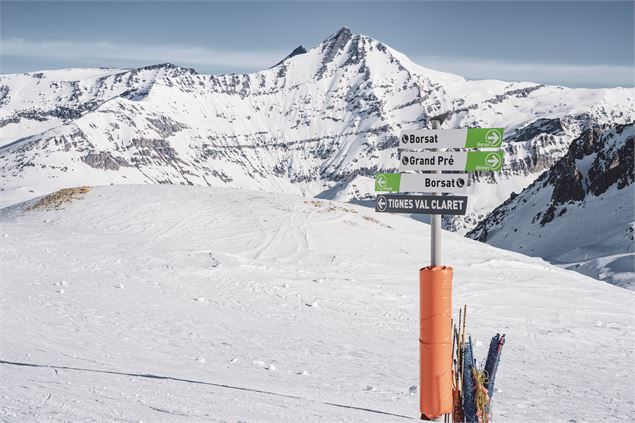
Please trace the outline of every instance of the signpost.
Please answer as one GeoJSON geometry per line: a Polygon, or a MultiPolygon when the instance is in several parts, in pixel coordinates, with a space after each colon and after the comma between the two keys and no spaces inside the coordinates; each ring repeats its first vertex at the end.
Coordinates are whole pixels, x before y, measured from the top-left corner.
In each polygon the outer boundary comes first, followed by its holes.
{"type": "Polygon", "coordinates": [[[467,177],[463,174],[423,174],[405,173],[401,174],[395,173],[381,173],[376,175],[375,182],[375,190],[387,192],[436,192],[438,191],[446,193],[465,193],[467,189],[467,177]]]}
{"type": "Polygon", "coordinates": [[[441,215],[462,215],[466,213],[468,197],[441,195],[442,193],[464,194],[467,187],[467,173],[480,171],[497,172],[502,169],[504,152],[500,150],[504,136],[502,128],[488,128],[438,129],[449,113],[431,119],[432,129],[405,131],[401,134],[399,147],[401,151],[399,173],[380,173],[375,176],[375,191],[388,193],[377,194],[375,208],[376,212],[423,214],[431,214],[431,265],[420,269],[419,275],[420,305],[420,411],[422,420],[438,420],[442,415],[451,413],[453,408],[452,383],[452,304],[452,267],[441,265],[441,215]],[[399,192],[432,193],[432,195],[389,194],[399,192]],[[464,149],[488,149],[485,151],[468,151],[464,149]],[[441,173],[450,170],[454,173],[441,173]]]}
{"type": "Polygon", "coordinates": [[[375,210],[378,212],[419,214],[444,215],[464,215],[467,207],[467,196],[435,196],[383,194],[377,196],[376,205],[375,210]]]}
{"type": "Polygon", "coordinates": [[[422,151],[401,151],[399,171],[440,171],[442,170],[470,172],[482,171],[497,172],[502,169],[504,151],[499,150],[497,151],[449,151],[444,152],[422,151]]]}
{"type": "Polygon", "coordinates": [[[400,140],[400,148],[406,149],[466,148],[472,149],[479,148],[498,148],[502,145],[503,137],[503,128],[465,128],[461,129],[431,130],[427,129],[412,131],[404,131],[400,140]]]}

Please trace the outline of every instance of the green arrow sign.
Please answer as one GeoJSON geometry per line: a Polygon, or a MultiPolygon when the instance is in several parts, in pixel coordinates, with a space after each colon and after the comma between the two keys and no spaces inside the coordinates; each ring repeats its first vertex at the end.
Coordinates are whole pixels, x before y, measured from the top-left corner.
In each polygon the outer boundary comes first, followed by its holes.
{"type": "Polygon", "coordinates": [[[467,133],[466,148],[476,148],[499,147],[502,145],[503,137],[503,128],[468,128],[467,133]]]}
{"type": "Polygon", "coordinates": [[[399,192],[400,184],[401,174],[391,173],[383,173],[375,175],[375,191],[399,192]]]}
{"type": "Polygon", "coordinates": [[[475,152],[468,152],[465,170],[469,172],[480,171],[497,172],[501,171],[502,167],[504,153],[501,151],[496,151],[488,152],[479,151],[475,152]]]}

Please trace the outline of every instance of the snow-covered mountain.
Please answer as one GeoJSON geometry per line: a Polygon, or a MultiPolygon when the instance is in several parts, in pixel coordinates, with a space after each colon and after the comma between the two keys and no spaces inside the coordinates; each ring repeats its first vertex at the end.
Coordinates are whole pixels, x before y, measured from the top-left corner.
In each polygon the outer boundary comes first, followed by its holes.
{"type": "Polygon", "coordinates": [[[372,198],[372,177],[376,171],[398,169],[397,137],[402,129],[426,127],[430,116],[450,110],[454,112],[447,127],[498,126],[506,127],[506,159],[504,172],[497,175],[474,175],[467,217],[447,218],[446,227],[464,233],[514,192],[519,192],[565,153],[570,143],[591,120],[597,125],[623,124],[635,120],[635,90],[622,88],[590,90],[548,86],[529,82],[475,81],[421,67],[380,41],[342,29],[308,51],[300,47],[272,68],[248,75],[201,75],[193,70],[171,65],[161,65],[129,70],[105,69],[73,69],[0,76],[0,186],[3,206],[66,186],[132,183],[163,183],[226,186],[308,195],[347,201],[372,198]]]}
{"type": "MultiPolygon", "coordinates": [[[[402,216],[376,213],[369,208],[290,195],[213,188],[157,185],[97,187],[56,209],[31,208],[35,201],[0,211],[1,322],[0,339],[0,421],[127,421],[394,422],[418,419],[418,269],[428,261],[430,226],[402,216]]],[[[508,334],[496,380],[495,422],[633,422],[635,407],[632,399],[635,293],[551,265],[543,261],[446,233],[443,253],[454,267],[453,290],[455,318],[461,305],[468,305],[467,327],[475,343],[476,358],[483,360],[492,335],[500,331],[508,334]]]]}
{"type": "Polygon", "coordinates": [[[635,124],[621,125],[602,131],[595,127],[587,129],[570,146],[566,154],[527,188],[518,195],[513,196],[498,207],[466,236],[497,246],[530,255],[537,255],[569,268],[617,285],[635,289],[634,212],[635,189],[634,150],[635,124]]]}

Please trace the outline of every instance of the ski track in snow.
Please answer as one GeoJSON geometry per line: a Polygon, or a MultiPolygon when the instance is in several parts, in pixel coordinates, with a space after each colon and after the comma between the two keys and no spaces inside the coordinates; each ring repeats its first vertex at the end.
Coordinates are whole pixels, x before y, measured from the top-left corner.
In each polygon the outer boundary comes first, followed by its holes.
{"type": "MultiPolygon", "coordinates": [[[[97,187],[60,210],[24,212],[19,206],[0,211],[1,314],[0,349],[0,419],[4,421],[96,420],[117,421],[400,421],[418,417],[418,396],[410,388],[418,383],[418,270],[429,257],[429,226],[401,216],[381,215],[363,207],[278,194],[194,187],[130,186],[97,187]]],[[[495,421],[632,421],[635,417],[632,384],[634,294],[533,258],[495,248],[445,232],[443,258],[454,265],[454,307],[468,303],[468,329],[475,341],[475,357],[483,361],[490,338],[498,331],[507,334],[494,400],[495,421]]]]}

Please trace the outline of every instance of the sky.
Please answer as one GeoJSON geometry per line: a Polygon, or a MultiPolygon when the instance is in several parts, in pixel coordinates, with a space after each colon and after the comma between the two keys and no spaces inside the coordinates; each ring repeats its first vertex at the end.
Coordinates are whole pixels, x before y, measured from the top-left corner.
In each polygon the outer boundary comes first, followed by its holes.
{"type": "Polygon", "coordinates": [[[167,62],[194,68],[199,72],[209,74],[254,72],[272,66],[300,44],[309,49],[343,26],[349,27],[354,34],[361,33],[382,41],[425,67],[459,74],[470,79],[522,80],[578,87],[596,87],[633,86],[634,46],[634,7],[632,1],[395,1],[305,1],[283,2],[261,1],[126,1],[52,1],[38,2],[1,0],[0,5],[0,73],[18,73],[38,70],[75,67],[135,67],[167,62]]]}

